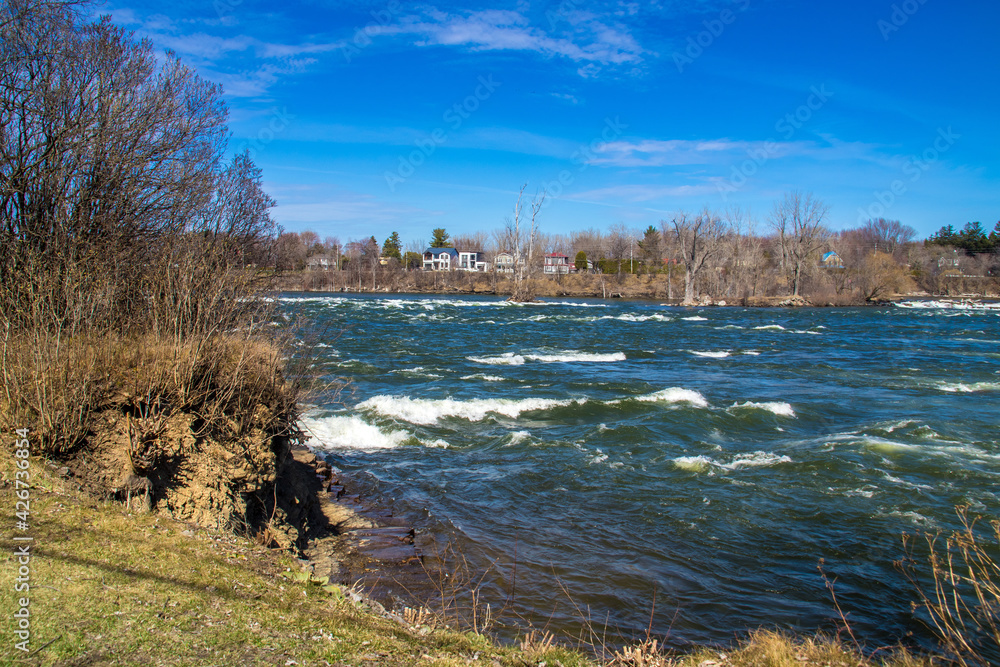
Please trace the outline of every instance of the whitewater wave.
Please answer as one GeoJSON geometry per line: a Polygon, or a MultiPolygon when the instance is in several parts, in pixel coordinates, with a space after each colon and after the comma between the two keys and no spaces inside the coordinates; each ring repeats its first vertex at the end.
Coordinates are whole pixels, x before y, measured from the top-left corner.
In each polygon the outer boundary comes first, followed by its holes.
{"type": "Polygon", "coordinates": [[[367,450],[388,449],[398,447],[411,438],[411,434],[402,430],[384,431],[356,416],[334,416],[319,418],[304,416],[301,421],[306,430],[311,436],[306,445],[314,449],[334,449],[341,448],[367,450]]]}
{"type": "Polygon", "coordinates": [[[762,451],[758,451],[753,453],[737,455],[731,462],[724,464],[719,464],[720,467],[731,470],[742,468],[763,467],[768,467],[784,463],[791,463],[792,459],[790,457],[762,451]]]}
{"type": "Polygon", "coordinates": [[[741,404],[735,403],[730,410],[745,409],[754,409],[767,411],[779,416],[796,417],[796,414],[792,406],[786,402],[755,402],[749,401],[741,404]]]}
{"type": "Polygon", "coordinates": [[[674,467],[695,472],[701,472],[715,468],[719,468],[727,470],[737,470],[743,468],[768,467],[785,463],[791,463],[792,459],[786,456],[764,451],[757,451],[752,453],[738,454],[729,462],[724,463],[706,456],[689,456],[673,458],[674,467]]]}
{"type": "Polygon", "coordinates": [[[785,327],[775,324],[770,325],[766,325],[754,327],[754,330],[785,330],[785,327]]]}
{"type": "Polygon", "coordinates": [[[422,377],[433,378],[440,378],[445,377],[439,374],[427,371],[424,367],[420,366],[406,369],[398,369],[390,371],[390,373],[395,374],[413,375],[422,377]]]}
{"type": "Polygon", "coordinates": [[[506,378],[499,376],[483,374],[473,374],[471,375],[464,376],[460,379],[467,380],[480,379],[489,382],[498,382],[505,381],[506,378]]]}
{"type": "Polygon", "coordinates": [[[711,358],[725,358],[730,356],[732,354],[728,351],[702,351],[688,350],[688,352],[694,355],[702,357],[711,358]]]}
{"type": "Polygon", "coordinates": [[[700,472],[708,469],[713,465],[714,461],[708,457],[704,456],[684,457],[678,457],[673,459],[673,463],[677,468],[694,472],[700,472]]]}
{"type": "Polygon", "coordinates": [[[510,433],[509,438],[510,440],[509,445],[516,445],[521,443],[530,438],[531,434],[527,431],[517,431],[510,433]]]}
{"type": "Polygon", "coordinates": [[[586,398],[564,400],[548,399],[475,399],[471,400],[439,399],[416,399],[404,396],[377,395],[357,405],[357,409],[374,412],[380,415],[399,419],[413,424],[432,425],[445,418],[459,418],[474,422],[482,421],[492,414],[515,418],[525,412],[545,410],[577,404],[581,405],[587,402],[586,398]]]}
{"type": "Polygon", "coordinates": [[[708,318],[703,317],[699,316],[690,316],[692,317],[687,317],[681,318],[682,320],[687,321],[708,321],[708,318]]]}
{"type": "Polygon", "coordinates": [[[484,357],[469,356],[465,358],[472,362],[493,365],[522,365],[527,361],[535,361],[545,363],[570,363],[574,362],[603,363],[626,361],[626,354],[619,352],[605,354],[568,351],[547,354],[533,353],[518,354],[512,353],[505,353],[501,355],[484,357]]]}
{"type": "Polygon", "coordinates": [[[688,403],[697,407],[706,408],[710,405],[707,400],[703,395],[696,391],[677,387],[669,388],[650,394],[636,397],[634,400],[645,402],[668,403],[672,404],[677,403],[688,403]]]}
{"type": "Polygon", "coordinates": [[[481,357],[469,356],[465,358],[472,362],[490,365],[505,365],[516,366],[525,364],[525,357],[512,353],[505,353],[501,355],[490,357],[481,357]]]}
{"type": "Polygon", "coordinates": [[[951,383],[943,384],[938,387],[941,391],[952,393],[973,393],[991,391],[996,391],[1000,390],[1000,382],[977,382],[975,383],[951,383]]]}

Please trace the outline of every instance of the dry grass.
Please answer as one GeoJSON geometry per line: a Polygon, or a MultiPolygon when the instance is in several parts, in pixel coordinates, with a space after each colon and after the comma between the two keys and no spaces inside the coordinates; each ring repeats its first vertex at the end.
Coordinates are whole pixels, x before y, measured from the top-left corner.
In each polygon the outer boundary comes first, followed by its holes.
{"type": "Polygon", "coordinates": [[[274,342],[261,338],[229,334],[180,341],[147,335],[129,339],[109,334],[101,336],[83,336],[66,340],[28,336],[6,340],[3,368],[4,391],[0,396],[0,427],[31,427],[40,450],[50,455],[68,454],[81,445],[94,430],[94,415],[112,402],[132,408],[138,440],[144,440],[157,423],[182,410],[199,415],[205,433],[218,438],[239,438],[253,428],[286,420],[295,410],[299,387],[284,379],[282,348],[274,342]]]}
{"type": "Polygon", "coordinates": [[[910,559],[901,565],[918,594],[920,603],[913,605],[927,614],[929,624],[937,636],[948,659],[964,667],[996,664],[1000,657],[1000,520],[991,520],[984,526],[968,516],[968,508],[957,509],[961,528],[944,537],[938,534],[924,536],[925,556],[917,555],[919,541],[908,535],[904,540],[910,559]],[[925,560],[929,565],[929,572],[925,572],[915,564],[925,560]]]}

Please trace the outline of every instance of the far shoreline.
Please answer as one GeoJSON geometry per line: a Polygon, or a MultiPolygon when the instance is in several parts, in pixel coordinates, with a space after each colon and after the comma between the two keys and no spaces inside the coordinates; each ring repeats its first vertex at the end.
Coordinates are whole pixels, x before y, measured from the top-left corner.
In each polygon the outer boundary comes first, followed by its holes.
{"type": "MultiPolygon", "coordinates": [[[[916,293],[894,294],[873,301],[854,303],[815,302],[806,297],[786,295],[762,297],[752,297],[736,300],[704,298],[698,302],[685,304],[682,299],[674,298],[671,303],[668,298],[645,295],[615,295],[554,293],[537,294],[534,300],[526,303],[544,304],[550,299],[589,299],[612,303],[634,301],[660,305],[667,308],[750,308],[773,309],[812,308],[874,308],[890,306],[909,301],[922,302],[934,301],[961,302],[1000,303],[1000,295],[962,294],[930,294],[922,292],[916,293]]],[[[281,286],[274,292],[278,294],[292,293],[367,296],[465,296],[488,297],[508,300],[510,294],[499,292],[451,288],[434,290],[353,289],[345,286],[337,289],[294,287],[281,286]]]]}

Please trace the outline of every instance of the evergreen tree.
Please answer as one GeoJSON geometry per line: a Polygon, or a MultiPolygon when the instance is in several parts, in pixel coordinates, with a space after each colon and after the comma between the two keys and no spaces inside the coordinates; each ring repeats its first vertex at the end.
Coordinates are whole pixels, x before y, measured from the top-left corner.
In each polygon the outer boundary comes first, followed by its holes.
{"type": "Polygon", "coordinates": [[[382,249],[382,256],[392,258],[402,261],[401,246],[401,241],[398,232],[394,231],[384,243],[382,249]]]}
{"type": "Polygon", "coordinates": [[[948,226],[943,226],[927,240],[928,244],[934,245],[953,246],[958,245],[958,236],[955,231],[953,225],[946,225],[948,226]]]}
{"type": "Polygon", "coordinates": [[[442,248],[453,247],[449,236],[444,228],[437,228],[432,231],[432,240],[430,248],[442,248]]]}
{"type": "Polygon", "coordinates": [[[651,270],[656,271],[662,263],[661,250],[662,239],[660,231],[651,224],[644,232],[644,238],[637,243],[642,251],[645,264],[647,271],[651,270]]]}
{"type": "Polygon", "coordinates": [[[959,236],[959,241],[957,245],[970,253],[977,252],[987,252],[991,250],[992,246],[985,233],[980,222],[976,221],[967,223],[959,236]]]}
{"type": "MultiPolygon", "coordinates": [[[[575,261],[575,266],[577,270],[583,271],[587,270],[588,266],[588,262],[586,253],[581,250],[576,254],[575,261]]],[[[1000,223],[997,224],[1000,226],[1000,223]]]]}

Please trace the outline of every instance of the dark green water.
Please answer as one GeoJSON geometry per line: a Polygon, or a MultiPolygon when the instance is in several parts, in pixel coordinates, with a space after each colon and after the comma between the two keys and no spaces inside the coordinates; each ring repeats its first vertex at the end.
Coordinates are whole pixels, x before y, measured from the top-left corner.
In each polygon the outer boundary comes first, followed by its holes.
{"type": "Polygon", "coordinates": [[[909,610],[914,594],[892,562],[902,556],[901,534],[954,528],[956,505],[969,505],[973,514],[997,518],[1000,447],[996,427],[1000,394],[1000,315],[887,309],[670,309],[646,302],[572,300],[520,307],[489,298],[285,296],[282,308],[331,333],[318,348],[323,371],[352,378],[354,392],[343,405],[319,405],[306,419],[315,447],[430,531],[452,537],[478,566],[500,559],[484,590],[498,602],[506,596],[516,542],[516,610],[541,625],[572,633],[580,622],[566,595],[617,634],[644,634],[656,590],[653,630],[675,644],[730,641],[748,628],[771,626],[804,631],[835,628],[836,611],[816,566],[821,558],[855,634],[870,647],[896,643],[913,632],[912,642],[926,642],[930,634],[909,610]]]}

